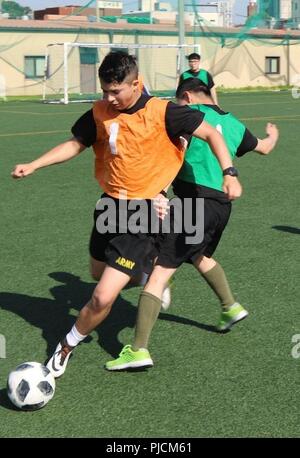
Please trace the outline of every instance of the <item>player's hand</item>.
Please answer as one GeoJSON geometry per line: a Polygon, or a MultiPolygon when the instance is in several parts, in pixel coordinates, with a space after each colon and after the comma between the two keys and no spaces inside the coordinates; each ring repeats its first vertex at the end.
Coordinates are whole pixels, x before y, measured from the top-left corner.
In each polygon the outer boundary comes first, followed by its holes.
{"type": "Polygon", "coordinates": [[[20,164],[16,165],[14,169],[11,174],[11,176],[15,179],[23,178],[33,173],[34,173],[35,169],[33,165],[30,163],[26,164],[20,164]]]}
{"type": "Polygon", "coordinates": [[[276,124],[268,123],[267,122],[266,131],[267,135],[271,137],[274,141],[278,141],[277,140],[279,136],[279,132],[277,127],[276,124]]]}
{"type": "Polygon", "coordinates": [[[228,199],[230,200],[234,200],[241,196],[242,192],[242,187],[238,179],[229,175],[225,175],[224,177],[223,184],[223,190],[225,194],[227,194],[228,199]]]}
{"type": "Polygon", "coordinates": [[[179,139],[182,147],[184,151],[185,152],[188,146],[188,142],[186,138],[182,136],[180,136],[179,139]]]}
{"type": "Polygon", "coordinates": [[[161,194],[159,194],[153,198],[153,205],[155,210],[158,217],[163,220],[168,213],[169,207],[169,199],[161,194]]]}

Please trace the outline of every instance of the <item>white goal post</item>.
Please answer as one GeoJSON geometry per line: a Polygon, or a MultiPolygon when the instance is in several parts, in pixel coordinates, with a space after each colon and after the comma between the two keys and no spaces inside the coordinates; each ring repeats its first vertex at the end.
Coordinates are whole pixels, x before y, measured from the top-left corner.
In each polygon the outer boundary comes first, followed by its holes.
{"type": "Polygon", "coordinates": [[[200,44],[187,44],[183,45],[173,44],[159,44],[105,43],[63,42],[61,43],[51,43],[47,45],[45,60],[45,69],[43,85],[43,101],[50,103],[60,103],[67,104],[74,101],[93,101],[101,91],[98,79],[98,68],[105,55],[112,50],[125,50],[130,54],[136,55],[140,72],[151,94],[163,97],[174,97],[180,65],[180,50],[184,49],[185,54],[196,52],[201,54],[200,44]]]}

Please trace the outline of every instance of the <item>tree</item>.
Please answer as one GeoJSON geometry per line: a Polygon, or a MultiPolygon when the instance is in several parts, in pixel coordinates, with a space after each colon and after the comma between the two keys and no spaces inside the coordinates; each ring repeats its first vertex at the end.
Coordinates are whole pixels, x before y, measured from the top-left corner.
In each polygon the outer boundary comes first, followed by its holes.
{"type": "Polygon", "coordinates": [[[30,13],[31,9],[28,7],[23,7],[16,2],[12,1],[2,1],[2,13],[8,13],[10,18],[14,19],[19,18],[30,13]]]}

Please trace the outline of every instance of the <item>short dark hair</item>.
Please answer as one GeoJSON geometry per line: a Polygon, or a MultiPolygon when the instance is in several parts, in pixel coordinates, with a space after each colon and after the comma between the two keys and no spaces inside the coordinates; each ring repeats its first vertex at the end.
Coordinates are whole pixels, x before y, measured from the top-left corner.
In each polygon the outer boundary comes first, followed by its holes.
{"type": "Polygon", "coordinates": [[[187,58],[189,61],[192,60],[200,60],[201,58],[201,56],[197,53],[191,53],[191,54],[187,56],[187,58]]]}
{"type": "Polygon", "coordinates": [[[211,96],[211,92],[207,85],[201,80],[197,78],[189,78],[185,80],[178,86],[178,87],[176,91],[176,98],[178,99],[182,99],[185,92],[190,91],[190,92],[194,92],[196,93],[201,92],[208,96],[211,96]]]}
{"type": "Polygon", "coordinates": [[[130,75],[132,75],[132,80],[137,79],[138,77],[138,69],[135,56],[130,55],[123,51],[116,51],[108,53],[105,57],[99,68],[98,75],[99,73],[99,78],[107,83],[113,83],[111,82],[121,83],[130,75]]]}

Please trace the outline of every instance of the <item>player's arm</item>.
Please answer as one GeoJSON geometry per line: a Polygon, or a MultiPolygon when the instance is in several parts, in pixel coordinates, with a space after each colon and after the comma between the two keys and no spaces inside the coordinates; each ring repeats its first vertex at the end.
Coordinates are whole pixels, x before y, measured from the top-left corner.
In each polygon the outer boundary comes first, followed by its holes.
{"type": "Polygon", "coordinates": [[[262,155],[266,155],[270,153],[274,148],[276,144],[279,137],[279,133],[276,125],[269,123],[266,126],[267,137],[263,139],[259,139],[254,135],[246,128],[245,131],[244,136],[240,145],[237,150],[236,155],[237,157],[241,157],[250,152],[254,151],[262,155]]]}
{"type": "Polygon", "coordinates": [[[37,159],[29,163],[16,165],[12,173],[12,177],[17,179],[19,178],[23,178],[33,173],[37,170],[41,168],[60,163],[67,161],[73,158],[82,152],[86,147],[75,138],[74,137],[69,140],[55,147],[44,154],[37,159]]]}
{"type": "Polygon", "coordinates": [[[95,122],[93,116],[93,110],[89,110],[76,121],[71,130],[73,135],[73,137],[67,141],[55,147],[31,163],[17,165],[12,173],[12,178],[23,178],[33,173],[38,169],[70,160],[82,152],[86,148],[94,144],[97,135],[95,122]]]}
{"type": "Polygon", "coordinates": [[[210,89],[212,98],[215,105],[218,105],[218,98],[216,88],[212,75],[208,72],[208,88],[210,89]]]}
{"type": "MultiPolygon", "coordinates": [[[[226,169],[233,167],[232,159],[228,151],[227,147],[221,134],[213,127],[209,124],[207,122],[203,121],[197,129],[193,132],[193,136],[202,139],[208,143],[212,151],[218,160],[221,167],[223,171],[226,169]]],[[[232,200],[237,198],[241,196],[242,192],[242,188],[240,183],[237,177],[229,175],[225,175],[223,181],[223,191],[227,194],[229,199],[232,200]]]]}
{"type": "Polygon", "coordinates": [[[274,124],[268,123],[266,127],[266,129],[267,137],[263,139],[258,139],[258,142],[256,147],[254,151],[262,155],[267,155],[273,150],[277,143],[279,136],[279,132],[277,126],[274,124]]]}
{"type": "Polygon", "coordinates": [[[216,88],[214,85],[211,89],[211,94],[213,101],[215,105],[218,105],[218,98],[216,88]]]}

